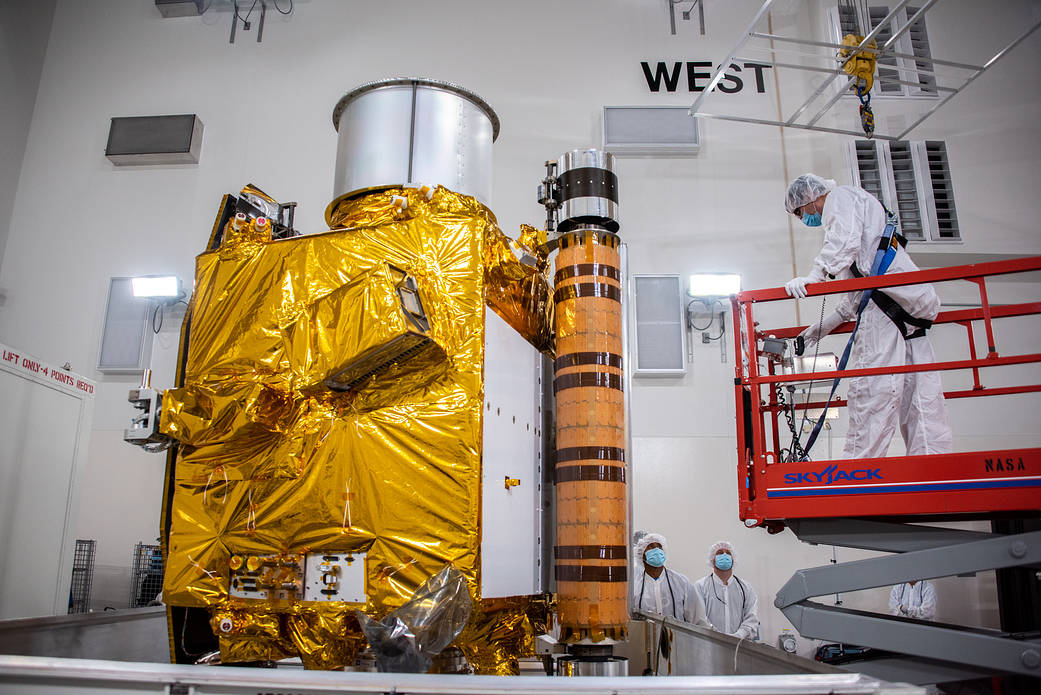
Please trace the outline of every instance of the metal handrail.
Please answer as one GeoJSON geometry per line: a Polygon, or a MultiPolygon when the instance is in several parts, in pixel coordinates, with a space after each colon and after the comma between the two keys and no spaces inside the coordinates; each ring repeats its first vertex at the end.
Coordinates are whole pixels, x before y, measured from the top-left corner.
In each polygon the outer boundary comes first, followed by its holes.
{"type": "MultiPolygon", "coordinates": [[[[1041,270],[1041,255],[1031,257],[897,273],[887,273],[881,276],[871,276],[860,278],[813,283],[806,285],[807,296],[816,296],[865,290],[871,288],[884,288],[918,284],[977,278],[1041,270]]],[[[758,303],[793,299],[782,287],[741,292],[735,298],[738,303],[753,302],[758,303]]]]}
{"type": "Polygon", "coordinates": [[[789,673],[798,671],[804,673],[837,674],[847,672],[838,667],[784,652],[772,646],[738,637],[665,616],[638,611],[634,617],[659,625],[663,625],[671,630],[699,640],[709,642],[729,650],[738,650],[758,661],[764,661],[777,667],[779,671],[789,673]]]}
{"type": "Polygon", "coordinates": [[[62,689],[84,693],[110,693],[116,690],[162,693],[170,691],[169,684],[183,684],[198,691],[247,694],[273,690],[314,693],[450,693],[457,695],[567,695],[611,692],[620,695],[715,693],[723,692],[752,695],[764,693],[825,695],[838,692],[850,695],[885,693],[889,695],[925,693],[922,689],[905,684],[889,684],[862,674],[847,673],[714,676],[548,678],[544,676],[517,676],[509,677],[444,674],[325,672],[296,669],[262,669],[232,666],[216,668],[169,664],[120,663],[105,661],[0,655],[0,683],[17,683],[26,690],[44,691],[62,689]]]}

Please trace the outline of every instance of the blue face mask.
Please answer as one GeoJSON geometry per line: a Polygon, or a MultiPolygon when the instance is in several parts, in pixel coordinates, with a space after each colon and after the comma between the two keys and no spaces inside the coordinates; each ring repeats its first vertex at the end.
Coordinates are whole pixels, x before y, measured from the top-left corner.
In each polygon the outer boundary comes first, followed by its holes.
{"type": "Polygon", "coordinates": [[[729,554],[724,553],[716,556],[714,560],[715,567],[722,571],[726,571],[731,569],[733,565],[733,557],[729,554]]]}
{"type": "Polygon", "coordinates": [[[662,567],[665,563],[665,553],[663,549],[659,548],[654,548],[646,551],[644,558],[646,563],[653,567],[662,567]]]}
{"type": "Polygon", "coordinates": [[[802,221],[806,226],[813,227],[821,226],[821,213],[815,213],[812,214],[808,213],[804,213],[802,217],[802,221]]]}

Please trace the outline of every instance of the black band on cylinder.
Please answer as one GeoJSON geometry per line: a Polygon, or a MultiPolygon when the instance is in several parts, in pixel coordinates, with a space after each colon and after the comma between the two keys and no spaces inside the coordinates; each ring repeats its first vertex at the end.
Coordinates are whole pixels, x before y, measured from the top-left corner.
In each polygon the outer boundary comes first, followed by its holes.
{"type": "Polygon", "coordinates": [[[554,481],[556,484],[583,481],[625,483],[625,467],[619,466],[576,465],[578,466],[562,466],[555,469],[555,477],[554,481]]]}
{"type": "Polygon", "coordinates": [[[575,198],[586,197],[604,198],[616,203],[618,202],[618,189],[617,176],[611,171],[604,169],[592,167],[583,167],[565,171],[558,176],[557,183],[556,198],[559,203],[575,198]]]}
{"type": "Polygon", "coordinates": [[[569,447],[561,448],[556,451],[555,461],[558,463],[581,460],[603,460],[625,462],[625,450],[621,448],[610,447],[580,446],[578,447],[569,447]]]}
{"type": "Polygon", "coordinates": [[[577,245],[582,247],[586,242],[585,234],[592,234],[596,235],[598,243],[612,248],[618,248],[620,241],[620,236],[609,231],[592,230],[586,229],[574,232],[560,228],[557,229],[562,232],[567,232],[558,240],[559,248],[564,249],[577,245]]]}
{"type": "Polygon", "coordinates": [[[618,287],[604,283],[579,283],[558,288],[554,294],[554,302],[558,303],[569,300],[579,298],[605,298],[619,302],[621,302],[621,291],[618,287]]]}
{"type": "Polygon", "coordinates": [[[576,352],[561,355],[557,357],[554,363],[554,370],[559,370],[570,367],[585,365],[600,365],[614,367],[620,369],[622,368],[622,360],[621,356],[613,353],[599,352],[576,352]]]}
{"type": "Polygon", "coordinates": [[[557,581],[584,582],[623,582],[627,580],[627,569],[625,565],[613,566],[593,566],[557,565],[555,569],[557,581]]]}
{"type": "Polygon", "coordinates": [[[613,266],[596,263],[583,263],[578,265],[566,266],[560,269],[554,274],[554,284],[558,283],[562,280],[578,276],[601,276],[610,278],[620,281],[620,272],[618,268],[613,266]]]}
{"type": "Polygon", "coordinates": [[[554,553],[556,559],[575,560],[598,559],[627,559],[627,550],[625,546],[585,545],[575,545],[573,546],[555,546],[554,553]]]}
{"type": "Polygon", "coordinates": [[[561,375],[555,378],[553,383],[554,393],[571,388],[588,387],[608,388],[623,391],[622,377],[618,374],[603,372],[580,372],[561,375]]]}

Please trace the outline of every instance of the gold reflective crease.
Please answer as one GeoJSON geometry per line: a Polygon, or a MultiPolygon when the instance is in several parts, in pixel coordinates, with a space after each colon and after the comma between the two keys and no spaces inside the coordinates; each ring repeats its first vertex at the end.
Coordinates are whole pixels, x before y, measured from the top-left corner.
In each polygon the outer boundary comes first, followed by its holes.
{"type": "MultiPolygon", "coordinates": [[[[544,260],[532,266],[521,245],[504,236],[490,211],[474,199],[438,187],[430,201],[413,189],[395,188],[344,201],[331,214],[331,231],[272,242],[251,223],[237,230],[227,225],[220,246],[197,257],[194,293],[190,302],[183,386],[165,393],[160,429],[180,442],[173,468],[164,599],[171,605],[209,608],[224,662],[270,660],[299,655],[308,668],[335,669],[351,664],[364,641],[352,609],[380,618],[405,602],[426,579],[450,563],[465,575],[475,605],[480,605],[479,546],[485,301],[539,349],[552,349],[552,305],[544,260]],[[306,601],[301,598],[255,599],[230,596],[231,558],[314,553],[364,553],[366,604],[306,601]],[[400,301],[405,276],[413,281],[429,325],[417,322],[400,301]],[[409,199],[404,211],[391,203],[394,195],[409,199]]],[[[501,653],[506,661],[531,652],[530,600],[477,611],[456,644],[470,655],[501,653]]]]}

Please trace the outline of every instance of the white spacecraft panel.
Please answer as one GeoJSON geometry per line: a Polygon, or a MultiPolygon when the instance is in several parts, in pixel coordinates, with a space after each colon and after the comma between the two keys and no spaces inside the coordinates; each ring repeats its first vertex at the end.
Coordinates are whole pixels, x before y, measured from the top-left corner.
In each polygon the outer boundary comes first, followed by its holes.
{"type": "Polygon", "coordinates": [[[306,562],[304,600],[327,601],[341,601],[357,603],[366,603],[365,586],[366,553],[333,553],[314,553],[306,555],[306,562]]]}
{"type": "Polygon", "coordinates": [[[542,444],[540,368],[542,355],[491,310],[486,309],[485,395],[483,424],[482,499],[482,596],[486,598],[536,594],[542,590],[541,581],[540,551],[542,540],[541,518],[542,444]]]}
{"type": "Polygon", "coordinates": [[[74,552],[74,528],[77,494],[77,474],[85,462],[92,415],[94,383],[0,343],[0,519],[0,619],[67,614],[74,552]]]}

